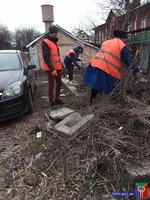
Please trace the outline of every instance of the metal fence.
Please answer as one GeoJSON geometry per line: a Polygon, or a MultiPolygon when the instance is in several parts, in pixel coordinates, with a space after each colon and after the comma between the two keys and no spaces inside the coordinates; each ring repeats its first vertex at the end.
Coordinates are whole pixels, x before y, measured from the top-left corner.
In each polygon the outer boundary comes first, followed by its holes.
{"type": "Polygon", "coordinates": [[[136,44],[137,47],[140,51],[141,59],[143,63],[143,64],[142,68],[143,72],[147,72],[150,73],[150,31],[149,29],[147,30],[135,31],[128,33],[128,37],[127,42],[129,44],[136,44]]]}

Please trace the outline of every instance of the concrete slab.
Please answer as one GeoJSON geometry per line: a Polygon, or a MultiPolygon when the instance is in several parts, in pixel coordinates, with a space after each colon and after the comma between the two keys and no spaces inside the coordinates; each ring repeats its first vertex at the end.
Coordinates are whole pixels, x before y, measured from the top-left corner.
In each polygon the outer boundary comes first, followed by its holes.
{"type": "Polygon", "coordinates": [[[68,79],[66,79],[62,78],[62,81],[69,90],[77,96],[79,96],[79,94],[77,92],[75,85],[69,85],[68,82],[69,82],[68,79]]]}
{"type": "MultiPolygon", "coordinates": [[[[62,124],[68,126],[66,127],[72,128],[72,126],[74,126],[79,120],[80,122],[81,116],[81,114],[77,112],[73,112],[75,113],[71,113],[68,117],[64,118],[66,119],[62,121],[62,124]]],[[[60,124],[61,126],[61,123],[60,124]]]]}
{"type": "Polygon", "coordinates": [[[134,182],[138,181],[139,183],[139,181],[143,182],[145,179],[145,183],[147,180],[150,180],[150,163],[143,163],[141,167],[126,167],[126,171],[129,176],[129,180],[131,184],[132,182],[134,185],[134,182]]]}
{"type": "Polygon", "coordinates": [[[75,137],[88,127],[88,126],[91,122],[94,117],[94,115],[93,114],[82,117],[81,116],[79,113],[76,112],[71,114],[70,115],[60,122],[54,126],[55,130],[64,134],[68,134],[67,135],[75,137]]]}
{"type": "Polygon", "coordinates": [[[50,114],[50,118],[52,119],[56,119],[61,120],[68,116],[70,114],[74,112],[74,110],[68,108],[62,107],[64,108],[57,109],[51,112],[50,114]]]}
{"type": "MultiPolygon", "coordinates": [[[[135,167],[137,166],[130,168],[132,167],[126,167],[127,176],[129,183],[130,191],[135,191],[135,189],[136,183],[141,182],[149,183],[148,184],[148,188],[149,186],[150,187],[150,163],[143,163],[141,167],[135,167]]],[[[148,196],[149,197],[144,200],[148,199],[147,200],[150,199],[150,188],[149,189],[148,196]]],[[[139,200],[139,198],[137,197],[134,198],[137,200],[139,200]]]]}

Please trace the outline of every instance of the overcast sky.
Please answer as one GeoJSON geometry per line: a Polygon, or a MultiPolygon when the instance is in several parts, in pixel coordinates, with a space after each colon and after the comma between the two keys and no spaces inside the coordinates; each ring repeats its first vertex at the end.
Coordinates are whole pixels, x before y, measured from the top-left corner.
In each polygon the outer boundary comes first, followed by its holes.
{"type": "Polygon", "coordinates": [[[92,17],[95,21],[99,22],[98,25],[101,23],[100,15],[98,20],[97,11],[95,0],[77,0],[73,1],[69,0],[0,0],[0,23],[6,25],[10,31],[14,31],[16,28],[23,27],[33,27],[35,28],[42,33],[45,31],[45,27],[43,22],[42,21],[41,5],[44,4],[49,4],[54,6],[54,23],[57,24],[68,31],[72,31],[74,27],[77,27],[80,21],[85,20],[85,16],[87,15],[92,17]]]}

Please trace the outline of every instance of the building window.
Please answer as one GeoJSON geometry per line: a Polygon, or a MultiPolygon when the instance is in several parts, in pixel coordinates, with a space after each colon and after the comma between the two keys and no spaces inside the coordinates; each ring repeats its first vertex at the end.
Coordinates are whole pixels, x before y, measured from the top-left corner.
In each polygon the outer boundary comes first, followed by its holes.
{"type": "Polygon", "coordinates": [[[145,28],[146,26],[146,17],[142,17],[141,26],[141,28],[145,28]]]}
{"type": "Polygon", "coordinates": [[[102,33],[102,42],[104,39],[104,33],[102,33]]]}
{"type": "Polygon", "coordinates": [[[138,29],[137,28],[137,14],[135,19],[134,26],[134,30],[138,29]]]}

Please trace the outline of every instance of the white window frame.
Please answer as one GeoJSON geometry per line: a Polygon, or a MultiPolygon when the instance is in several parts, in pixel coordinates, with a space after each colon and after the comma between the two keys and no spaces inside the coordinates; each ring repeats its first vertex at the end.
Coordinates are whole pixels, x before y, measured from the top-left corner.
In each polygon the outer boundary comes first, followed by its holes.
{"type": "Polygon", "coordinates": [[[141,28],[145,28],[146,26],[146,17],[144,17],[146,16],[142,17],[141,26],[141,28]]]}
{"type": "Polygon", "coordinates": [[[134,25],[134,30],[138,29],[137,28],[137,16],[136,14],[134,25]]]}
{"type": "Polygon", "coordinates": [[[128,31],[131,31],[131,25],[132,24],[128,25],[128,31]]]}

